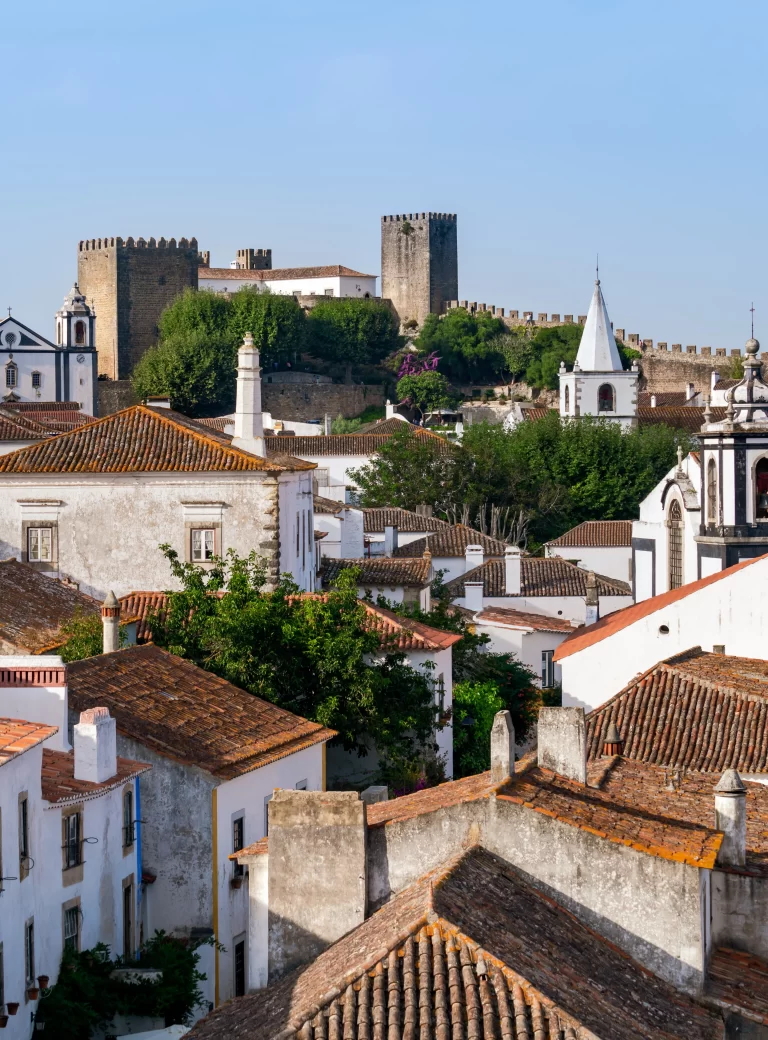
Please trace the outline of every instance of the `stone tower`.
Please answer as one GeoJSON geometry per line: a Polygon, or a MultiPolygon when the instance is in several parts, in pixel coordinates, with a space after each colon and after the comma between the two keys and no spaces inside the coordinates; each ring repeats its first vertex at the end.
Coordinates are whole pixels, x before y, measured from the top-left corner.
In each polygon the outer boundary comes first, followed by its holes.
{"type": "Polygon", "coordinates": [[[424,212],[382,217],[381,246],[382,250],[381,271],[382,298],[390,299],[402,323],[414,318],[420,325],[429,313],[444,313],[448,301],[458,299],[457,223],[455,214],[424,212]]]}
{"type": "Polygon", "coordinates": [[[90,301],[99,317],[99,373],[114,379],[128,378],[137,360],[157,341],[157,327],[160,315],[187,287],[197,288],[199,257],[196,239],[139,239],[117,237],[80,241],[78,251],[78,283],[83,295],[90,301]]]}

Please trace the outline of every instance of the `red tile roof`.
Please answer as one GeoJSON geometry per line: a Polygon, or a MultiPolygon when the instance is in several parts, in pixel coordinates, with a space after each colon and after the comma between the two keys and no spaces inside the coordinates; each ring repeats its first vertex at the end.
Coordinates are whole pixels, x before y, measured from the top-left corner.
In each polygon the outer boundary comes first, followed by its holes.
{"type": "MultiPolygon", "coordinates": [[[[708,967],[708,975],[705,985],[705,998],[724,1010],[742,1012],[751,1020],[768,1027],[768,962],[750,953],[734,949],[722,947],[715,950],[711,956],[708,967]]],[[[743,1034],[748,1037],[749,1032],[743,1034]]]]}
{"type": "MultiPolygon", "coordinates": [[[[521,597],[543,596],[586,596],[587,571],[559,557],[541,558],[524,556],[521,560],[521,597]]],[[[484,597],[493,598],[505,596],[505,563],[503,559],[492,559],[445,584],[451,598],[464,596],[464,582],[484,582],[484,597]]],[[[631,596],[631,588],[627,583],[601,575],[596,575],[598,596],[631,596]]]]}
{"type": "Polygon", "coordinates": [[[0,766],[15,758],[41,743],[58,732],[58,727],[46,725],[41,723],[7,718],[0,718],[0,766]]]}
{"type": "Polygon", "coordinates": [[[566,639],[556,650],[554,660],[559,661],[601,641],[658,611],[684,599],[702,589],[727,578],[738,571],[768,557],[764,556],[742,561],[722,571],[618,610],[566,639]]]}
{"type": "Polygon", "coordinates": [[[431,531],[438,531],[448,526],[448,522],[434,517],[427,517],[405,509],[393,507],[363,508],[364,528],[364,533],[383,533],[386,526],[397,527],[399,532],[408,533],[417,533],[431,531]]]}
{"type": "Polygon", "coordinates": [[[490,771],[446,783],[383,802],[375,803],[367,806],[367,821],[369,827],[382,826],[410,819],[448,807],[485,798],[501,785],[492,783],[490,771]]]}
{"type": "MultiPolygon", "coordinates": [[[[656,401],[656,407],[663,406],[684,406],[688,398],[686,389],[679,391],[641,391],[638,395],[638,405],[642,407],[653,407],[652,402],[653,397],[656,401]]],[[[696,396],[701,392],[697,391],[696,396]]]]}
{"type": "Polygon", "coordinates": [[[0,561],[0,652],[8,653],[33,654],[60,642],[60,626],[71,621],[77,612],[96,615],[101,610],[98,603],[75,588],[15,560],[0,561]]]}
{"type": "Polygon", "coordinates": [[[241,690],[225,680],[149,643],[68,664],[69,704],[76,712],[99,705],[108,707],[117,724],[118,731],[160,754],[228,780],[336,736],[335,732],[241,690]]]}
{"type": "MultiPolygon", "coordinates": [[[[662,424],[694,434],[699,432],[704,421],[704,408],[693,406],[681,406],[677,407],[637,407],[638,425],[645,426],[662,424]]],[[[721,407],[713,407],[711,411],[712,415],[712,422],[721,422],[725,416],[725,409],[721,407]]]]}
{"type": "Polygon", "coordinates": [[[393,555],[397,557],[419,557],[428,549],[434,557],[464,557],[468,545],[480,545],[486,555],[504,556],[507,544],[500,540],[486,535],[464,524],[446,525],[440,527],[433,533],[395,549],[393,555]]]}
{"type": "MultiPolygon", "coordinates": [[[[290,438],[289,445],[282,437],[266,438],[265,442],[268,456],[289,450],[295,455],[301,457],[308,456],[312,458],[331,456],[371,456],[380,451],[391,440],[392,434],[359,434],[353,433],[315,436],[297,436],[290,438]]],[[[448,450],[449,444],[444,438],[418,427],[411,427],[409,435],[426,440],[436,451],[443,452],[448,450]]]]}
{"type": "Polygon", "coordinates": [[[50,803],[63,804],[85,800],[100,796],[122,786],[130,780],[152,768],[149,764],[117,757],[117,774],[103,782],[98,783],[74,779],[74,751],[66,752],[44,748],[42,766],[42,797],[50,803]]]}
{"type": "Polygon", "coordinates": [[[344,510],[345,504],[335,500],[329,499],[319,495],[313,495],[313,511],[317,514],[336,515],[344,510]]]}
{"type": "Polygon", "coordinates": [[[630,547],[632,535],[632,520],[613,520],[611,521],[586,521],[565,532],[561,536],[546,543],[548,546],[569,547],[630,547]]]}
{"type": "Polygon", "coordinates": [[[580,626],[572,624],[570,620],[564,618],[550,617],[546,615],[500,607],[486,607],[476,616],[475,620],[480,623],[499,624],[515,628],[558,633],[570,633],[580,626]]]}
{"type": "Polygon", "coordinates": [[[228,426],[231,427],[234,425],[234,416],[221,416],[217,417],[200,418],[196,420],[199,424],[216,430],[223,433],[228,426]]]}
{"type": "Polygon", "coordinates": [[[358,559],[336,559],[327,557],[322,560],[322,574],[324,585],[332,584],[343,570],[350,568],[359,568],[358,585],[364,587],[395,587],[399,586],[423,588],[429,584],[431,579],[431,558],[422,557],[401,559],[394,557],[374,557],[358,559]]]}
{"type": "Polygon", "coordinates": [[[137,405],[71,431],[0,457],[0,473],[145,472],[189,471],[194,472],[229,471],[260,471],[279,472],[285,469],[303,470],[312,468],[311,464],[295,459],[267,460],[232,447],[226,436],[201,426],[197,422],[170,410],[137,405]]]}
{"type": "Polygon", "coordinates": [[[224,268],[210,268],[200,267],[199,272],[199,279],[226,280],[260,281],[303,279],[337,277],[350,277],[375,278],[375,275],[365,274],[341,265],[329,265],[325,266],[259,270],[224,268]]]}
{"type": "Polygon", "coordinates": [[[153,613],[163,613],[168,600],[168,594],[164,592],[134,591],[120,598],[121,619],[131,618],[136,620],[137,625],[136,636],[138,643],[150,641],[152,637],[147,620],[149,615],[153,613]]]}

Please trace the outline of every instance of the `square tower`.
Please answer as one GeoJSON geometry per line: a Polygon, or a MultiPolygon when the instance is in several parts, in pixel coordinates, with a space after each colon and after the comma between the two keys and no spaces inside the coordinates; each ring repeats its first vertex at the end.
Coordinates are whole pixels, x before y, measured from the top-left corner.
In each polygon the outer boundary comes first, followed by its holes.
{"type": "Polygon", "coordinates": [[[381,263],[382,297],[391,300],[401,323],[414,319],[421,325],[429,313],[445,313],[447,301],[458,300],[457,222],[455,213],[422,213],[382,216],[381,233],[382,258],[381,263]]]}
{"type": "Polygon", "coordinates": [[[188,287],[197,289],[200,258],[196,239],[138,239],[117,237],[80,241],[78,251],[78,285],[99,317],[99,373],[114,379],[127,379],[139,358],[157,341],[160,314],[188,287]]]}

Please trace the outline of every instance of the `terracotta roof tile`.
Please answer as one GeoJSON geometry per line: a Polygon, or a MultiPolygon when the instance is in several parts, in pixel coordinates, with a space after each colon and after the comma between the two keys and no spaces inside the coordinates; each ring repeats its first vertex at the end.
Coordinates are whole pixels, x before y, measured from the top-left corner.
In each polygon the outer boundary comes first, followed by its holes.
{"type": "Polygon", "coordinates": [[[228,780],[334,736],[334,732],[241,690],[225,680],[149,643],[68,664],[69,703],[76,712],[99,705],[108,707],[119,731],[160,754],[228,780]]]}
{"type": "Polygon", "coordinates": [[[766,560],[766,555],[742,561],[727,569],[613,612],[582,631],[575,633],[560,644],[555,653],[554,661],[559,661],[590,646],[594,645],[657,611],[682,600],[702,589],[719,581],[726,579],[732,574],[761,560],[766,560]]]}
{"type": "Polygon", "coordinates": [[[341,265],[327,265],[323,266],[280,269],[256,270],[225,268],[210,268],[200,267],[199,272],[200,280],[210,279],[219,280],[265,281],[336,277],[351,277],[374,278],[378,276],[363,273],[341,265]]]}
{"type": "Polygon", "coordinates": [[[157,612],[162,615],[167,604],[168,594],[164,592],[134,591],[120,598],[121,620],[129,618],[137,619],[136,639],[140,643],[150,641],[152,637],[147,620],[149,614],[157,612]]]}
{"type": "Polygon", "coordinates": [[[433,517],[426,517],[409,510],[393,507],[381,507],[377,508],[363,508],[364,533],[383,533],[386,526],[397,527],[399,532],[412,533],[441,530],[449,525],[446,521],[433,517]]]}
{"type": "Polygon", "coordinates": [[[632,520],[614,520],[612,521],[586,521],[567,531],[557,538],[545,543],[550,546],[597,547],[630,547],[632,535],[632,520]]]}
{"type": "Polygon", "coordinates": [[[715,950],[711,956],[708,967],[708,975],[705,985],[705,996],[719,1007],[731,1011],[743,1012],[752,1020],[768,1026],[768,962],[750,953],[722,947],[715,950]]]}
{"type": "Polygon", "coordinates": [[[522,408],[523,419],[529,421],[536,421],[544,418],[548,415],[553,412],[557,413],[558,410],[546,407],[522,408]]]}
{"type": "Polygon", "coordinates": [[[576,1036],[617,1040],[714,1040],[722,1035],[722,1017],[648,973],[547,896],[530,886],[514,868],[485,850],[475,848],[409,887],[313,961],[271,986],[224,1005],[193,1027],[189,1040],[266,1040],[274,1038],[369,1040],[381,1036],[420,1036],[422,1040],[499,1035],[507,1040],[575,1040],[576,1036]]]}
{"type": "Polygon", "coordinates": [[[684,406],[688,398],[686,389],[679,391],[641,391],[638,395],[638,407],[652,407],[652,398],[656,399],[656,407],[684,406]]]}
{"type": "Polygon", "coordinates": [[[52,803],[64,803],[97,797],[122,786],[129,780],[151,769],[149,764],[118,757],[116,774],[108,780],[98,783],[74,779],[74,751],[66,752],[43,748],[42,775],[42,797],[52,803]]]}
{"type": "Polygon", "coordinates": [[[15,758],[34,747],[58,732],[58,727],[46,725],[41,723],[7,718],[0,718],[0,766],[15,758]]]}
{"type": "Polygon", "coordinates": [[[491,783],[490,771],[453,781],[397,798],[367,806],[367,821],[370,828],[413,818],[455,805],[477,800],[487,797],[500,785],[491,783]]]}
{"type": "Polygon", "coordinates": [[[329,499],[319,495],[313,495],[313,510],[315,514],[336,515],[344,510],[345,504],[335,500],[329,499]]]}
{"type": "MultiPolygon", "coordinates": [[[[371,456],[380,451],[391,439],[392,434],[354,434],[336,434],[316,436],[296,436],[290,439],[290,452],[300,457],[308,456],[313,458],[331,456],[371,456]]],[[[443,438],[419,427],[411,427],[411,436],[426,439],[439,452],[447,451],[450,444],[443,438]]],[[[284,441],[279,437],[265,439],[268,456],[288,450],[284,441]]]]}
{"type": "Polygon", "coordinates": [[[425,537],[397,548],[393,554],[398,557],[420,556],[428,549],[434,557],[464,557],[467,545],[480,545],[485,553],[503,557],[507,546],[503,541],[488,536],[466,525],[444,525],[425,537]]]}
{"type": "MultiPolygon", "coordinates": [[[[521,597],[544,596],[586,596],[586,585],[587,571],[559,557],[541,558],[524,556],[521,560],[521,597]]],[[[488,560],[482,565],[471,570],[447,583],[446,588],[452,598],[464,596],[464,581],[484,582],[484,597],[505,597],[504,560],[488,560]]],[[[631,596],[631,589],[627,583],[597,574],[597,587],[599,596],[631,596]]]]}
{"type": "Polygon", "coordinates": [[[0,649],[5,645],[4,653],[26,653],[33,654],[60,642],[60,627],[72,619],[78,610],[86,614],[97,614],[100,608],[96,601],[78,590],[15,560],[0,561],[0,649]]]}
{"type": "Polygon", "coordinates": [[[360,559],[338,559],[325,557],[322,562],[321,572],[324,584],[332,584],[343,570],[350,568],[359,568],[358,585],[364,587],[368,586],[391,587],[401,586],[422,588],[428,585],[431,579],[431,559],[422,557],[402,559],[394,557],[368,557],[360,559]]]}
{"type": "Polygon", "coordinates": [[[200,418],[196,420],[199,424],[216,430],[223,433],[229,425],[230,428],[234,423],[234,416],[221,416],[219,417],[214,417],[200,418]]]}
{"type": "Polygon", "coordinates": [[[265,471],[278,472],[283,469],[310,469],[312,465],[298,460],[266,460],[232,447],[226,437],[170,410],[137,405],[71,431],[0,457],[0,473],[147,472],[191,471],[196,472],[225,471],[265,471]]]}
{"type": "Polygon", "coordinates": [[[570,620],[564,618],[550,617],[546,615],[500,607],[486,607],[474,617],[477,622],[495,623],[517,628],[534,629],[532,630],[560,633],[571,633],[579,626],[572,624],[570,620]]]}
{"type": "Polygon", "coordinates": [[[418,427],[406,420],[393,417],[386,419],[382,419],[366,424],[358,429],[357,433],[374,434],[385,434],[400,432],[405,429],[415,432],[420,430],[424,432],[424,428],[418,427]]]}
{"type": "MultiPolygon", "coordinates": [[[[694,434],[699,432],[704,421],[704,408],[694,406],[681,406],[679,407],[638,407],[637,413],[639,426],[645,426],[663,424],[694,434]]],[[[725,409],[721,407],[711,408],[712,416],[712,422],[721,422],[725,416],[725,409]]]]}
{"type": "Polygon", "coordinates": [[[11,408],[15,411],[24,412],[44,413],[53,411],[57,412],[76,413],[85,414],[80,412],[80,406],[78,402],[74,401],[61,401],[57,402],[41,401],[27,402],[19,401],[17,402],[5,402],[2,407],[11,408]]]}

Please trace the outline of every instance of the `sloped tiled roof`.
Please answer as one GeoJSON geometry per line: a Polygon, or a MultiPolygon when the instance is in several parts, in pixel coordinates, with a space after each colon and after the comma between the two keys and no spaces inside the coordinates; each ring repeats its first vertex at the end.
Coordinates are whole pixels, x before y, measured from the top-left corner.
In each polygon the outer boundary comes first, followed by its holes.
{"type": "Polygon", "coordinates": [[[486,554],[504,556],[507,545],[503,541],[493,538],[462,524],[440,526],[434,533],[400,547],[393,552],[397,557],[420,556],[428,549],[434,557],[464,557],[467,545],[480,545],[486,554]]]}
{"type": "Polygon", "coordinates": [[[624,742],[623,757],[665,766],[680,766],[699,771],[721,773],[733,767],[743,774],[768,772],[768,662],[708,653],[696,648],[659,663],[631,682],[619,693],[587,716],[587,749],[592,760],[600,757],[609,725],[615,723],[624,742]]]}
{"type": "MultiPolygon", "coordinates": [[[[559,557],[544,558],[532,557],[521,557],[521,596],[527,597],[540,596],[586,596],[587,571],[559,557]]],[[[484,582],[484,597],[500,597],[505,595],[504,560],[490,560],[447,583],[446,588],[452,598],[464,596],[464,582],[484,582]]],[[[601,575],[596,575],[598,596],[631,596],[631,589],[627,583],[601,575]]]]}
{"type": "Polygon", "coordinates": [[[362,426],[357,432],[363,434],[388,434],[401,432],[405,429],[411,432],[423,431],[423,428],[418,427],[406,420],[391,417],[389,418],[376,421],[362,426]]]}
{"type": "Polygon", "coordinates": [[[149,614],[163,612],[167,602],[168,594],[164,592],[142,591],[134,591],[120,598],[121,618],[126,619],[131,618],[137,620],[136,637],[138,642],[146,642],[152,639],[147,620],[149,614]]]}
{"type": "Polygon", "coordinates": [[[503,607],[485,607],[474,619],[480,623],[496,623],[513,627],[558,633],[572,633],[577,626],[573,625],[568,619],[555,617],[503,607]]]}
{"type": "Polygon", "coordinates": [[[199,277],[202,282],[206,279],[254,281],[286,280],[335,277],[351,277],[374,278],[378,276],[363,273],[341,265],[328,265],[324,266],[258,270],[223,268],[211,268],[199,267],[199,277]]]}
{"type": "Polygon", "coordinates": [[[149,643],[68,664],[69,705],[79,712],[95,706],[107,706],[116,722],[118,731],[162,755],[228,780],[335,736],[334,732],[241,690],[225,680],[149,643]]]}
{"type": "Polygon", "coordinates": [[[750,1019],[760,1022],[763,1027],[768,1026],[768,962],[751,953],[721,946],[713,952],[709,960],[704,998],[727,1011],[745,1012],[750,1019]]]}
{"type": "MultiPolygon", "coordinates": [[[[656,407],[680,407],[684,406],[688,398],[686,389],[679,391],[642,391],[638,393],[638,407],[653,407],[652,402],[653,397],[656,401],[656,407]]],[[[698,396],[698,390],[695,395],[698,396]]]]}
{"type": "Polygon", "coordinates": [[[195,1025],[189,1040],[267,1040],[297,1036],[307,1040],[419,1037],[423,1040],[456,1038],[518,1040],[574,1040],[578,1037],[606,1040],[710,1040],[722,1037],[722,1017],[649,973],[578,920],[553,899],[529,885],[518,871],[486,850],[477,847],[419,880],[310,962],[271,986],[226,1004],[195,1025]]]}
{"type": "Polygon", "coordinates": [[[234,416],[220,416],[218,417],[210,417],[200,418],[196,420],[200,425],[205,426],[223,433],[228,426],[233,426],[234,422],[234,416]]]}
{"type": "Polygon", "coordinates": [[[741,561],[731,567],[677,588],[620,609],[601,619],[584,630],[573,634],[558,647],[555,653],[555,661],[561,660],[599,642],[624,629],[655,612],[681,600],[716,582],[727,579],[731,574],[767,558],[763,556],[741,561]]]}
{"type": "Polygon", "coordinates": [[[358,559],[335,559],[327,557],[323,559],[321,571],[324,584],[330,584],[337,579],[341,571],[350,568],[359,568],[358,586],[394,587],[398,586],[415,587],[425,587],[431,581],[431,559],[422,557],[399,559],[395,557],[374,557],[358,559]]]}
{"type": "Polygon", "coordinates": [[[42,797],[49,802],[59,804],[70,802],[77,802],[99,796],[122,786],[129,780],[151,769],[149,764],[117,757],[117,770],[114,776],[100,783],[74,779],[74,751],[66,752],[44,748],[41,774],[42,786],[42,797]]]}
{"type": "MultiPolygon", "coordinates": [[[[290,452],[299,457],[354,456],[369,456],[377,453],[390,441],[392,434],[377,433],[363,434],[354,433],[314,436],[297,436],[290,439],[290,452]]],[[[411,436],[427,439],[436,451],[446,451],[449,445],[445,439],[426,430],[412,426],[409,431],[411,436]]],[[[279,437],[265,439],[266,447],[268,455],[287,450],[286,445],[279,437]]]]}
{"type": "Polygon", "coordinates": [[[345,504],[335,500],[329,499],[319,495],[314,495],[313,500],[313,510],[315,514],[336,515],[344,510],[345,504]]]}
{"type": "Polygon", "coordinates": [[[630,547],[632,534],[632,520],[612,520],[610,521],[586,521],[567,531],[557,538],[545,543],[550,546],[567,547],[630,547]]]}
{"type": "Polygon", "coordinates": [[[24,720],[5,718],[0,718],[0,766],[17,757],[51,737],[58,731],[58,727],[24,720]]]}
{"type": "Polygon", "coordinates": [[[383,533],[385,527],[397,527],[399,532],[410,533],[437,531],[449,526],[448,522],[434,517],[427,517],[405,509],[393,507],[381,507],[377,508],[363,508],[364,533],[383,533]]]}
{"type": "MultiPolygon", "coordinates": [[[[681,406],[677,407],[637,407],[638,424],[643,426],[663,424],[693,434],[699,433],[704,420],[704,408],[693,406],[681,406]]],[[[725,409],[721,407],[713,407],[711,410],[712,416],[711,422],[721,422],[725,416],[725,409]]]]}
{"type": "Polygon", "coordinates": [[[15,648],[15,652],[33,654],[55,643],[59,637],[61,626],[71,621],[77,611],[87,614],[98,614],[100,607],[95,600],[72,587],[44,574],[32,567],[14,560],[0,561],[0,645],[4,643],[15,648]]]}
{"type": "Polygon", "coordinates": [[[193,472],[229,471],[262,471],[279,472],[285,469],[310,469],[312,465],[296,459],[267,460],[232,447],[227,437],[200,426],[197,422],[170,410],[136,405],[74,430],[0,457],[0,473],[117,473],[186,471],[193,472]]]}

